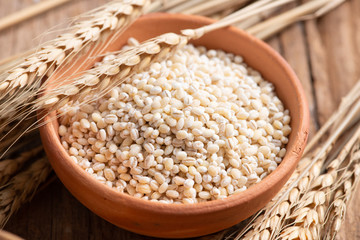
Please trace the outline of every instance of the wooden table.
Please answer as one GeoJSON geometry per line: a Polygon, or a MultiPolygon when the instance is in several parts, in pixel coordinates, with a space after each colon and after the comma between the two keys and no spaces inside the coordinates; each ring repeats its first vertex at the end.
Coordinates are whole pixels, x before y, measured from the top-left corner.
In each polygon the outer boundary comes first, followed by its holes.
{"type": "MultiPolygon", "coordinates": [[[[360,77],[360,0],[349,0],[345,4],[318,20],[312,20],[294,25],[268,41],[270,45],[286,58],[297,74],[304,86],[312,115],[311,128],[311,136],[321,126],[337,107],[341,99],[360,77]]],[[[55,180],[44,190],[37,194],[31,202],[23,206],[10,220],[5,229],[27,239],[150,239],[118,228],[98,217],[83,206],[66,190],[59,180],[55,180]]],[[[58,34],[52,30],[64,28],[67,24],[59,24],[70,18],[108,1],[102,0],[92,0],[82,1],[74,0],[69,3],[18,25],[0,32],[0,59],[4,58],[31,48],[46,40],[51,39],[58,34]]],[[[359,187],[348,207],[346,219],[338,238],[350,240],[360,239],[360,192],[359,187]]],[[[18,0],[14,1],[0,0],[0,18],[36,2],[36,0],[18,0]]]]}

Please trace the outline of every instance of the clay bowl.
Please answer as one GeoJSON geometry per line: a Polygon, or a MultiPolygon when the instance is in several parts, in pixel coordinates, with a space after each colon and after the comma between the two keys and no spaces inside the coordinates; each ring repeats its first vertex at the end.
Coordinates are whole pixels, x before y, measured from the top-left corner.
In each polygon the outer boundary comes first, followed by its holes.
{"type": "MultiPolygon", "coordinates": [[[[220,49],[243,56],[248,65],[261,72],[266,79],[275,85],[277,94],[290,111],[292,132],[289,138],[286,155],[278,168],[263,180],[245,191],[222,200],[217,200],[189,205],[156,203],[119,193],[97,181],[72,161],[60,143],[58,132],[58,123],[55,119],[55,111],[42,121],[49,122],[40,129],[43,144],[53,168],[60,179],[73,195],[93,212],[110,222],[129,231],[151,236],[176,238],[193,237],[212,233],[232,226],[247,218],[266,205],[283,186],[294,170],[301,156],[308,136],[309,112],[301,84],[285,60],[267,45],[242,31],[233,27],[229,27],[212,32],[193,42],[196,45],[202,45],[211,49],[220,49]]],[[[129,37],[134,37],[141,41],[151,38],[166,32],[178,32],[182,29],[197,27],[214,22],[208,18],[175,14],[162,14],[158,13],[142,17],[120,36],[117,36],[115,43],[100,51],[101,44],[94,47],[96,51],[91,51],[77,59],[74,67],[66,66],[56,71],[52,77],[51,81],[60,81],[60,76],[75,74],[81,70],[90,68],[98,59],[92,58],[93,54],[117,50],[124,45],[129,37]]]]}

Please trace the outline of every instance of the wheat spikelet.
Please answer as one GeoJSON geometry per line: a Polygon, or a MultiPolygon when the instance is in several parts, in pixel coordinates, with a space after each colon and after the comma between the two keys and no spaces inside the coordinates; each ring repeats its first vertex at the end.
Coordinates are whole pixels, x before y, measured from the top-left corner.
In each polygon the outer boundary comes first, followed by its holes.
{"type": "MultiPolygon", "coordinates": [[[[307,229],[312,229],[311,233],[316,233],[316,238],[319,238],[321,231],[326,219],[328,219],[326,212],[333,203],[341,200],[337,197],[333,198],[334,189],[338,189],[344,180],[348,181],[346,176],[350,174],[348,168],[353,164],[354,158],[346,164],[348,166],[342,166],[347,159],[349,153],[359,138],[360,134],[360,129],[358,129],[354,135],[348,141],[335,160],[332,160],[330,164],[327,168],[327,172],[318,176],[311,182],[310,187],[307,191],[294,207],[289,217],[284,220],[285,227],[280,234],[282,239],[287,239],[297,234],[299,239],[308,239],[301,237],[301,233],[308,234],[307,229]],[[295,227],[298,231],[293,231],[295,227]]],[[[315,239],[314,235],[310,236],[315,239]]]]}
{"type": "MultiPolygon", "coordinates": [[[[327,217],[327,221],[323,233],[324,234],[323,239],[334,239],[339,231],[342,223],[345,217],[346,211],[346,206],[352,196],[353,192],[359,181],[360,169],[360,164],[358,163],[354,165],[353,169],[348,170],[344,175],[348,177],[347,178],[335,193],[333,203],[332,201],[331,206],[328,210],[329,213],[327,217]]],[[[359,161],[359,158],[356,159],[359,161]]]]}
{"type": "Polygon", "coordinates": [[[93,68],[83,73],[82,76],[70,81],[70,83],[58,87],[50,93],[37,100],[34,105],[40,109],[57,109],[70,101],[74,101],[82,98],[92,92],[96,91],[100,96],[103,95],[112,88],[122,83],[126,77],[130,76],[136,72],[141,71],[147,67],[152,63],[168,57],[170,52],[180,48],[186,44],[189,40],[198,38],[207,33],[243,20],[265,10],[278,7],[294,0],[280,0],[273,3],[268,4],[255,9],[251,12],[245,12],[241,10],[232,14],[225,18],[213,24],[195,29],[187,29],[182,31],[181,34],[167,33],[149,40],[137,46],[130,47],[125,50],[118,52],[112,60],[104,62],[93,68]]]}
{"type": "MultiPolygon", "coordinates": [[[[289,215],[290,210],[294,207],[301,197],[305,192],[308,187],[310,181],[316,177],[320,172],[321,167],[321,163],[319,162],[312,167],[307,173],[306,175],[299,179],[297,185],[287,192],[280,194],[283,198],[277,198],[265,206],[265,210],[263,214],[257,217],[256,221],[251,225],[251,230],[244,235],[244,239],[275,239],[281,231],[282,225],[284,221],[289,215]]],[[[290,188],[292,182],[297,180],[301,172],[312,161],[308,159],[303,160],[294,175],[287,184],[284,189],[290,188]]],[[[234,239],[241,239],[242,233],[234,239]]]]}
{"type": "MultiPolygon", "coordinates": [[[[277,8],[287,3],[294,1],[295,0],[281,0],[277,1],[269,0],[261,0],[250,5],[241,10],[234,14],[223,19],[223,25],[221,26],[226,26],[232,23],[239,22],[245,22],[252,17],[277,8]],[[236,21],[233,19],[236,18],[236,21]]],[[[208,27],[206,27],[194,33],[197,34],[202,35],[201,31],[208,32],[214,30],[208,27]]],[[[157,0],[150,7],[148,11],[156,10],[156,8],[160,8],[161,5],[156,6],[157,0]]],[[[12,108],[11,107],[5,108],[7,113],[12,112],[14,116],[14,114],[19,112],[8,110],[12,108]]],[[[22,101],[18,104],[9,104],[12,106],[16,106],[20,105],[24,102],[22,101]]],[[[30,98],[22,95],[21,99],[25,98],[28,99],[30,98]]],[[[212,25],[216,28],[222,27],[218,25],[216,25],[212,25]]],[[[313,11],[317,10],[317,8],[310,9],[313,11]]],[[[24,117],[27,114],[22,113],[24,117]]],[[[172,1],[176,4],[176,0],[172,1]]],[[[62,89],[67,90],[72,91],[69,89],[62,89]]],[[[75,88],[71,89],[75,91],[75,88]]],[[[8,118],[12,119],[11,117],[8,118]]],[[[289,24],[291,23],[286,23],[289,24]]],[[[56,99],[51,99],[54,100],[56,99]]],[[[32,104],[27,104],[30,105],[32,104]]],[[[1,114],[1,109],[0,112],[1,114]]],[[[32,111],[34,110],[29,110],[32,111]]]]}
{"type": "MultiPolygon", "coordinates": [[[[74,85],[70,86],[64,86],[57,94],[58,99],[49,97],[35,102],[38,106],[50,109],[56,108],[62,105],[69,100],[76,100],[93,91],[99,91],[92,86],[98,86],[102,92],[106,92],[113,86],[121,82],[124,77],[128,76],[134,71],[138,71],[146,67],[152,61],[163,54],[174,49],[179,46],[160,41],[159,43],[160,51],[154,54],[150,54],[138,48],[138,52],[134,50],[128,52],[129,55],[120,54],[119,59],[141,54],[140,60],[135,57],[129,61],[115,62],[114,68],[107,63],[102,65],[100,70],[95,68],[89,71],[90,75],[84,76],[76,80],[74,85]]],[[[21,66],[8,81],[0,81],[0,88],[3,87],[3,93],[7,93],[6,97],[10,96],[10,100],[8,98],[1,102],[1,106],[9,106],[9,108],[0,108],[5,112],[9,114],[11,120],[15,115],[19,113],[18,109],[12,106],[19,106],[24,103],[24,99],[35,96],[33,92],[19,90],[32,89],[37,89],[36,94],[40,88],[40,80],[44,75],[51,76],[52,72],[61,64],[71,59],[70,54],[66,55],[69,48],[75,56],[79,52],[74,50],[76,45],[72,48],[65,44],[70,44],[71,39],[70,35],[64,35],[63,42],[61,46],[56,45],[55,49],[67,49],[63,52],[65,56],[58,51],[59,55],[56,55],[56,50],[52,52],[51,48],[44,48],[40,60],[36,59],[27,59],[35,62],[27,66],[21,66]],[[27,77],[22,76],[30,70],[31,65],[33,70],[27,77]],[[9,103],[14,99],[18,100],[15,105],[9,103]],[[46,63],[46,67],[40,63],[36,65],[37,61],[42,63],[46,63]],[[16,98],[11,98],[12,96],[16,96],[16,98]],[[38,72],[42,73],[37,76],[38,72]]],[[[281,216],[285,216],[286,209],[293,205],[294,199],[298,199],[300,195],[294,191],[288,194],[287,203],[281,204],[277,208],[277,215],[272,218],[272,221],[268,221],[265,225],[276,226],[281,216]]],[[[310,175],[302,176],[302,179],[308,179],[299,182],[298,190],[303,190],[309,184],[304,184],[317,176],[321,164],[317,163],[311,167],[310,175]]],[[[96,43],[101,40],[101,36],[97,39],[97,32],[95,30],[82,35],[89,43],[93,42],[96,43]]],[[[206,31],[191,32],[187,31],[187,36],[178,35],[180,39],[186,38],[186,42],[190,38],[201,36],[206,31]]],[[[260,233],[263,240],[272,233],[266,229],[260,233]]],[[[308,165],[309,161],[303,161],[303,170],[308,165]]],[[[293,182],[299,177],[299,173],[294,173],[293,182]]],[[[181,0],[176,0],[172,2],[182,3],[187,1],[181,0]]],[[[80,45],[78,49],[85,50],[84,45],[80,45]]],[[[267,208],[272,208],[270,204],[267,208]]],[[[140,5],[135,8],[141,8],[140,5]]],[[[166,5],[158,5],[163,7],[166,5]]]]}
{"type": "Polygon", "coordinates": [[[41,82],[45,76],[51,76],[54,70],[63,64],[69,62],[75,57],[87,51],[89,47],[103,42],[110,44],[113,37],[120,33],[146,10],[149,4],[150,0],[118,0],[105,5],[95,11],[90,12],[84,15],[81,20],[74,25],[69,31],[70,33],[64,34],[40,47],[40,50],[31,55],[22,63],[7,73],[0,75],[0,132],[7,132],[0,136],[1,147],[0,148],[3,156],[12,144],[33,127],[35,122],[33,118],[27,128],[21,130],[16,128],[19,125],[26,126],[22,122],[30,118],[33,113],[31,103],[42,90],[41,82]],[[9,126],[16,126],[8,131],[3,130],[9,126]],[[8,134],[12,135],[11,139],[8,134]]]}
{"type": "MultiPolygon", "coordinates": [[[[240,239],[243,235],[247,239],[261,239],[261,237],[268,237],[266,239],[275,239],[279,237],[282,230],[282,237],[292,239],[301,236],[306,236],[318,239],[320,235],[319,227],[318,223],[322,221],[326,218],[324,211],[327,207],[322,205],[331,201],[329,194],[325,194],[324,190],[331,192],[335,190],[330,185],[337,181],[338,168],[343,162],[354,143],[358,138],[360,134],[360,129],[349,139],[347,139],[347,143],[336,159],[329,167],[328,174],[321,174],[321,169],[332,150],[334,151],[335,143],[339,138],[358,116],[357,115],[360,108],[359,92],[351,91],[343,100],[340,107],[328,121],[318,132],[314,137],[317,141],[330,132],[329,137],[316,145],[311,140],[307,156],[302,159],[294,174],[296,176],[291,178],[277,197],[265,207],[263,212],[262,212],[252,219],[247,228],[237,234],[236,239],[240,239]],[[290,222],[286,220],[296,221],[305,223],[306,210],[310,212],[306,228],[296,223],[283,228],[290,222]],[[331,131],[333,126],[337,126],[336,131],[331,131]],[[340,116],[344,116],[341,118],[336,118],[340,116]],[[302,207],[306,208],[304,211],[302,207]],[[315,200],[316,204],[313,204],[315,200]]],[[[359,81],[353,89],[358,89],[360,85],[359,81]]],[[[336,147],[340,149],[342,145],[336,147]]]]}
{"type": "MultiPolygon", "coordinates": [[[[246,234],[244,239],[275,239],[279,236],[283,239],[319,239],[321,235],[321,229],[327,218],[326,211],[331,204],[332,199],[330,194],[337,188],[332,185],[338,181],[338,174],[339,168],[345,159],[349,150],[358,139],[360,135],[360,129],[357,132],[342,150],[337,159],[332,161],[328,168],[328,172],[324,174],[319,175],[321,171],[321,167],[324,163],[325,157],[321,160],[317,159],[315,164],[308,170],[305,168],[312,162],[307,158],[303,159],[300,164],[295,173],[295,179],[299,176],[301,172],[307,173],[294,186],[290,186],[295,182],[293,177],[284,188],[286,193],[280,193],[281,197],[276,198],[265,207],[265,212],[258,216],[251,225],[251,230],[246,234]]],[[[240,239],[244,232],[241,232],[236,239],[240,239]]],[[[340,180],[344,175],[340,175],[340,180]]]]}
{"type": "Polygon", "coordinates": [[[41,183],[45,181],[51,171],[48,161],[44,156],[31,164],[29,168],[13,177],[9,183],[5,187],[0,190],[0,227],[3,228],[6,223],[11,215],[24,203],[30,200],[41,183]]]}
{"type": "MultiPolygon", "coordinates": [[[[6,126],[10,123],[17,119],[21,121],[33,112],[37,110],[37,106],[39,105],[39,101],[35,100],[35,107],[32,106],[33,102],[29,101],[29,99],[31,100],[35,94],[39,92],[40,87],[34,91],[23,91],[19,93],[12,95],[14,97],[1,102],[0,103],[0,114],[5,120],[0,123],[0,129],[6,126]]],[[[262,0],[257,2],[256,2],[237,12],[237,16],[242,15],[237,21],[243,20],[247,18],[260,13],[266,11],[273,9],[294,0],[282,0],[278,1],[268,0],[262,0]],[[250,11],[255,9],[255,12],[250,11]],[[273,4],[274,1],[277,4],[273,4]]],[[[162,5],[156,6],[156,3],[161,3],[164,1],[155,1],[146,11],[152,11],[162,5]]],[[[61,89],[70,92],[76,88],[71,88],[71,83],[68,90],[63,88],[61,89]]],[[[180,1],[174,0],[173,1],[169,1],[169,3],[175,3],[180,1]]],[[[20,136],[23,131],[19,131],[17,135],[20,136]]],[[[51,99],[50,102],[55,99],[51,99]]],[[[14,123],[18,125],[18,122],[14,123]]],[[[54,42],[56,43],[56,39],[54,42]]]]}
{"type": "Polygon", "coordinates": [[[103,10],[90,15],[91,19],[82,21],[76,24],[73,28],[74,33],[64,34],[50,42],[39,51],[28,58],[18,67],[9,72],[9,75],[0,83],[0,90],[3,95],[12,92],[17,88],[21,89],[35,80],[35,76],[31,76],[31,73],[35,73],[38,76],[42,76],[46,73],[50,74],[54,69],[49,70],[49,68],[53,68],[61,64],[66,57],[81,50],[87,43],[98,41],[102,34],[107,30],[112,31],[126,26],[126,22],[129,22],[130,18],[135,19],[141,12],[138,8],[143,6],[147,1],[134,0],[130,1],[116,1],[105,6],[103,10]]]}
{"type": "Polygon", "coordinates": [[[51,109],[60,107],[71,100],[76,100],[84,97],[95,90],[98,92],[106,92],[115,86],[121,83],[125,78],[138,71],[141,71],[145,68],[152,62],[161,60],[172,51],[173,51],[181,47],[187,43],[187,38],[178,34],[168,33],[157,37],[148,41],[138,46],[135,46],[130,49],[121,52],[112,61],[104,62],[97,67],[91,69],[74,81],[69,84],[64,85],[57,88],[52,92],[51,96],[46,95],[38,99],[37,105],[43,108],[51,109]]]}
{"type": "MultiPolygon", "coordinates": [[[[194,30],[185,30],[182,32],[183,36],[172,34],[174,44],[170,45],[164,41],[164,36],[160,36],[144,43],[144,45],[137,46],[130,50],[122,51],[118,53],[112,62],[110,61],[83,73],[83,76],[74,80],[68,84],[63,85],[56,90],[41,99],[37,100],[34,105],[38,108],[45,108],[50,109],[59,107],[71,100],[75,100],[91,92],[96,89],[96,92],[102,92],[101,96],[110,88],[106,88],[110,82],[112,87],[119,84],[127,77],[134,73],[134,70],[139,70],[144,68],[154,61],[153,58],[159,54],[166,56],[165,52],[170,51],[169,47],[172,48],[178,47],[176,42],[183,42],[176,40],[186,36],[188,40],[201,37],[203,34],[234,23],[243,21],[250,17],[265,11],[274,9],[293,0],[282,0],[278,1],[262,0],[236,12],[225,18],[217,23],[194,30]],[[150,51],[143,48],[154,48],[150,51]],[[129,60],[124,60],[129,57],[129,60]],[[166,50],[161,50],[163,48],[166,50]],[[99,88],[100,83],[101,87],[99,88]]],[[[320,0],[310,9],[314,11],[325,4],[324,0],[320,0]]],[[[306,14],[310,11],[308,7],[306,12],[301,13],[306,14]]],[[[170,35],[166,37],[170,38],[170,35]]]]}
{"type": "Polygon", "coordinates": [[[92,44],[98,44],[103,41],[109,44],[111,41],[112,33],[120,34],[128,25],[141,15],[145,7],[149,4],[149,0],[126,0],[122,1],[115,1],[106,5],[97,11],[84,16],[85,20],[76,23],[69,31],[73,33],[62,34],[54,40],[43,45],[41,49],[30,56],[22,63],[4,75],[0,81],[0,100],[2,100],[0,104],[0,110],[1,118],[11,117],[17,114],[21,106],[38,93],[41,86],[41,81],[44,76],[51,76],[54,70],[66,62],[71,61],[72,58],[84,51],[88,51],[88,47],[92,44]]]}
{"type": "Polygon", "coordinates": [[[20,156],[14,159],[8,159],[0,161],[0,186],[4,185],[10,178],[13,175],[18,171],[19,171],[24,164],[25,163],[36,156],[39,153],[44,149],[40,146],[25,152],[21,153],[20,156]]]}
{"type": "Polygon", "coordinates": [[[357,138],[357,142],[352,146],[350,154],[348,156],[348,164],[344,169],[342,174],[338,178],[337,182],[332,187],[334,191],[328,210],[322,238],[325,239],[335,239],[336,236],[340,229],[342,221],[344,220],[346,211],[346,205],[351,198],[353,192],[359,181],[360,169],[360,145],[359,138],[357,138]]]}

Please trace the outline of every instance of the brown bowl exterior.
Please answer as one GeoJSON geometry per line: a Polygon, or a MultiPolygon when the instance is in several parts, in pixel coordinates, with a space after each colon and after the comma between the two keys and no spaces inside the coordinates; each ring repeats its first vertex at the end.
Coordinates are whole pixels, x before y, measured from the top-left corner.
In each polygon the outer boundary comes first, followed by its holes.
{"type": "MultiPolygon", "coordinates": [[[[282,57],[263,42],[236,28],[230,27],[212,32],[193,42],[196,45],[201,45],[213,49],[220,49],[243,56],[248,65],[261,72],[265,79],[275,84],[277,94],[290,111],[292,132],[289,138],[286,155],[277,169],[262,181],[243,192],[224,199],[189,205],[157,203],[135,198],[128,195],[119,193],[97,181],[72,161],[60,143],[58,133],[58,124],[53,113],[42,120],[47,123],[40,128],[43,144],[53,168],[60,179],[73,195],[93,212],[110,222],[120,227],[137,233],[151,236],[176,238],[193,237],[212,233],[232,226],[247,218],[266,205],[282,187],[295,169],[305,146],[308,134],[309,112],[302,86],[292,70],[282,57]]],[[[76,60],[75,66],[61,68],[53,75],[51,81],[59,80],[61,76],[74,74],[82,70],[90,68],[97,59],[89,57],[99,54],[120,49],[126,42],[129,37],[134,37],[141,41],[151,38],[166,32],[178,32],[182,29],[199,27],[214,21],[204,17],[175,14],[163,14],[157,13],[142,17],[120,36],[116,36],[113,44],[104,48],[105,43],[95,46],[96,51],[90,51],[76,60]]]]}

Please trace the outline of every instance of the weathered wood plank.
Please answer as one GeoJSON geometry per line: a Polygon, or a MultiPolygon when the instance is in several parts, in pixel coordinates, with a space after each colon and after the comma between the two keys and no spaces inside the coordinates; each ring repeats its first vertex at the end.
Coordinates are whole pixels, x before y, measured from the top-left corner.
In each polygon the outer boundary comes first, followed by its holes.
{"type": "Polygon", "coordinates": [[[311,66],[311,71],[314,91],[316,108],[317,114],[318,124],[322,125],[336,108],[335,102],[332,96],[329,81],[327,59],[327,55],[323,45],[323,41],[321,37],[315,20],[308,20],[305,24],[307,43],[309,50],[309,59],[311,66]]]}
{"type": "Polygon", "coordinates": [[[287,61],[294,70],[303,86],[308,103],[311,115],[310,128],[310,137],[315,133],[318,127],[317,124],[317,118],[316,107],[313,95],[313,89],[311,77],[307,52],[307,48],[305,38],[303,32],[303,24],[299,23],[300,24],[295,24],[286,29],[280,35],[280,40],[282,45],[283,55],[287,61]]]}
{"type": "Polygon", "coordinates": [[[349,90],[354,84],[358,80],[360,71],[358,63],[358,57],[355,51],[355,33],[359,29],[352,29],[352,21],[351,6],[350,2],[346,2],[337,9],[324,16],[319,22],[319,27],[327,55],[328,75],[331,92],[331,96],[332,96],[336,107],[340,103],[341,99],[349,90]]]}
{"type": "MultiPolygon", "coordinates": [[[[343,223],[337,238],[339,240],[347,239],[351,240],[360,239],[360,187],[358,186],[356,191],[353,194],[353,196],[349,204],[348,204],[344,223],[343,223]]],[[[350,30],[353,38],[352,52],[353,52],[355,58],[354,63],[356,67],[356,73],[354,73],[355,81],[360,79],[360,30],[360,1],[354,0],[347,4],[349,9],[350,7],[349,13],[351,20],[350,24],[351,28],[350,30]]],[[[346,60],[345,64],[346,62],[350,60],[346,60]]]]}

